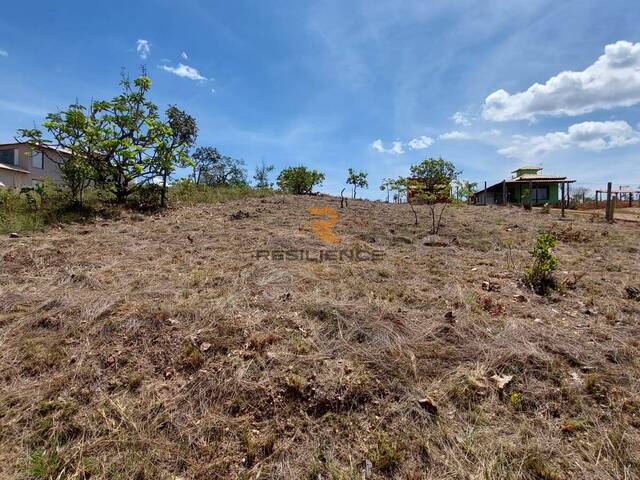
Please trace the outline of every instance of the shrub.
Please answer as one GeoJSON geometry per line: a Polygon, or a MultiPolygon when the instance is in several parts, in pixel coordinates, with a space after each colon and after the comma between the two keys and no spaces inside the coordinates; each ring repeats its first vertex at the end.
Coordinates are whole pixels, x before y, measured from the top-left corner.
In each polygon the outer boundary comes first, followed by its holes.
{"type": "Polygon", "coordinates": [[[533,258],[533,263],[526,271],[524,280],[526,284],[539,294],[545,294],[549,288],[555,287],[555,281],[552,273],[557,269],[558,263],[557,257],[553,254],[552,250],[556,245],[556,239],[551,233],[543,233],[538,236],[536,244],[531,254],[533,258]]]}
{"type": "Polygon", "coordinates": [[[264,197],[273,194],[273,190],[261,188],[252,188],[246,185],[218,186],[211,186],[203,184],[198,184],[191,179],[181,179],[173,183],[169,190],[169,197],[171,202],[176,203],[187,203],[191,204],[202,203],[216,203],[250,197],[264,197]]]}
{"type": "Polygon", "coordinates": [[[321,185],[325,178],[325,174],[314,170],[307,169],[307,167],[301,166],[296,167],[289,167],[283,170],[279,175],[277,179],[277,184],[282,191],[295,194],[310,194],[314,186],[321,185]]]}

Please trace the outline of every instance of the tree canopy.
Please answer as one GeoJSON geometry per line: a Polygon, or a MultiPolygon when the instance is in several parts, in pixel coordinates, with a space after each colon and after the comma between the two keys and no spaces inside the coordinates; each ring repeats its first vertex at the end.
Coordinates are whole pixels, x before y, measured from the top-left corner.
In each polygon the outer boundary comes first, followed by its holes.
{"type": "Polygon", "coordinates": [[[147,98],[152,82],[147,76],[143,75],[132,81],[124,75],[120,83],[122,92],[111,100],[93,101],[88,107],[77,103],[70,105],[67,110],[48,114],[43,126],[49,135],[46,139],[42,129],[21,129],[17,131],[20,139],[45,153],[49,151],[46,147],[68,151],[72,161],[62,172],[68,182],[89,181],[113,194],[118,203],[123,203],[131,193],[161,177],[166,187],[166,177],[179,165],[189,164],[188,151],[197,136],[196,120],[173,105],[166,110],[167,120],[161,120],[156,104],[147,98]]]}
{"type": "Polygon", "coordinates": [[[348,177],[346,183],[353,186],[352,194],[352,198],[356,199],[356,191],[358,187],[363,188],[368,188],[368,174],[364,171],[357,172],[350,167],[348,170],[348,177]]]}
{"type": "Polygon", "coordinates": [[[279,175],[277,179],[277,183],[280,189],[284,192],[298,194],[308,194],[312,192],[314,186],[322,184],[325,178],[325,174],[317,171],[317,170],[308,169],[304,166],[298,166],[285,168],[279,175]]]}

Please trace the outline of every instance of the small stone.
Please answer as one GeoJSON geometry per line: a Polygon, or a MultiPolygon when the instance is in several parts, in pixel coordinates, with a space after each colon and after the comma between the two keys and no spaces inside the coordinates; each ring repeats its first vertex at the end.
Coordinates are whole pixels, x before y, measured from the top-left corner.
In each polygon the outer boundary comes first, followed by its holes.
{"type": "Polygon", "coordinates": [[[204,352],[208,351],[211,347],[211,344],[207,342],[203,342],[200,346],[200,350],[203,352],[204,352]]]}
{"type": "Polygon", "coordinates": [[[11,238],[19,238],[19,237],[18,233],[14,232],[10,232],[12,233],[9,233],[8,237],[11,238]]]}
{"type": "Polygon", "coordinates": [[[525,303],[527,302],[527,300],[525,296],[521,294],[518,294],[513,297],[516,302],[525,303]]]}

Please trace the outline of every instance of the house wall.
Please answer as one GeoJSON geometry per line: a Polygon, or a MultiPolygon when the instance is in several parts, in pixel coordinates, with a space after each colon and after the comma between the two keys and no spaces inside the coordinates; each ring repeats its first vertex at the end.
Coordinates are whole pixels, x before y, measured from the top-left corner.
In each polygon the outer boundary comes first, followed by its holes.
{"type": "Polygon", "coordinates": [[[25,173],[15,172],[8,170],[0,168],[0,183],[7,187],[20,187],[26,185],[28,182],[30,185],[29,175],[25,173]]]}
{"type": "MultiPolygon", "coordinates": [[[[521,203],[525,204],[528,203],[528,198],[529,186],[525,182],[520,184],[516,184],[508,188],[513,189],[513,197],[510,201],[513,203],[521,203]]],[[[560,197],[559,192],[560,186],[556,183],[543,183],[537,182],[533,184],[534,188],[537,186],[540,187],[548,187],[549,191],[549,199],[543,202],[543,201],[538,202],[539,204],[546,203],[554,204],[560,202],[560,197]]],[[[535,198],[533,198],[531,203],[535,204],[535,198]]]]}
{"type": "Polygon", "coordinates": [[[6,186],[22,187],[23,186],[31,186],[34,180],[41,181],[47,177],[56,183],[62,183],[62,178],[58,166],[53,160],[60,161],[64,158],[60,154],[54,151],[48,151],[46,155],[43,154],[43,168],[34,167],[32,163],[32,153],[30,148],[26,145],[13,145],[0,147],[1,150],[8,150],[18,149],[18,164],[13,166],[25,170],[31,173],[14,172],[4,169],[0,169],[0,181],[6,186]]]}

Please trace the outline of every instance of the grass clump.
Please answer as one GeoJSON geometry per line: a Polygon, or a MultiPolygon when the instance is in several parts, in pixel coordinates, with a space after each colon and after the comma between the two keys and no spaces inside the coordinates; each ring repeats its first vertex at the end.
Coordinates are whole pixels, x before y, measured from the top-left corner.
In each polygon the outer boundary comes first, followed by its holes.
{"type": "Polygon", "coordinates": [[[389,473],[398,467],[404,456],[404,446],[399,440],[392,438],[387,433],[382,433],[378,436],[376,445],[369,450],[369,456],[375,468],[382,473],[389,473]]]}
{"type": "Polygon", "coordinates": [[[37,450],[32,453],[29,460],[29,472],[32,478],[46,480],[60,478],[59,476],[62,474],[63,466],[62,462],[58,456],[55,447],[48,450],[37,450]]]}
{"type": "Polygon", "coordinates": [[[213,186],[202,184],[198,184],[191,180],[184,179],[176,182],[169,188],[169,198],[171,203],[178,204],[219,203],[227,201],[239,200],[245,198],[260,198],[269,196],[275,193],[271,188],[253,188],[247,185],[213,186]]]}

